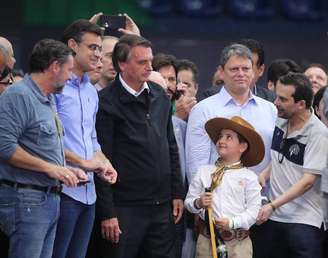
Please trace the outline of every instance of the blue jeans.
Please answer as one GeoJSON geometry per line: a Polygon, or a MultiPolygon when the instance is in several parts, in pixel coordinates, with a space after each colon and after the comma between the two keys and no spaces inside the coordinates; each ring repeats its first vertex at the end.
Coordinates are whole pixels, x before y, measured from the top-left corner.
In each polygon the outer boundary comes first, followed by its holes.
{"type": "Polygon", "coordinates": [[[59,214],[59,207],[60,199],[59,195],[30,189],[16,189],[8,186],[0,186],[0,228],[9,238],[10,245],[9,250],[9,258],[51,258],[55,235],[57,222],[59,214]]]}
{"type": "Polygon", "coordinates": [[[93,226],[95,214],[95,204],[91,205],[87,205],[77,201],[71,198],[64,194],[62,194],[61,197],[60,210],[60,214],[56,234],[53,254],[52,258],[84,258],[86,255],[88,245],[93,226]]]}

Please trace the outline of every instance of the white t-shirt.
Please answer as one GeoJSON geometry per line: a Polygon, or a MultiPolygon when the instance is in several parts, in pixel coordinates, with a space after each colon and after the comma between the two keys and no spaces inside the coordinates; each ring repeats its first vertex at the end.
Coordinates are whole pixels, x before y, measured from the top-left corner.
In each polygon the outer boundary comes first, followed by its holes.
{"type": "MultiPolygon", "coordinates": [[[[321,175],[325,168],[327,163],[328,147],[328,133],[327,129],[313,113],[308,122],[299,130],[292,133],[285,139],[287,124],[287,120],[279,118],[277,120],[273,138],[271,150],[272,164],[272,170],[270,180],[270,198],[273,200],[285,192],[303,177],[304,173],[309,173],[317,175],[321,175]]],[[[323,221],[323,200],[320,188],[320,178],[319,176],[313,187],[301,196],[285,204],[277,209],[272,215],[270,219],[275,221],[289,223],[300,223],[314,226],[320,228],[323,221]]]]}

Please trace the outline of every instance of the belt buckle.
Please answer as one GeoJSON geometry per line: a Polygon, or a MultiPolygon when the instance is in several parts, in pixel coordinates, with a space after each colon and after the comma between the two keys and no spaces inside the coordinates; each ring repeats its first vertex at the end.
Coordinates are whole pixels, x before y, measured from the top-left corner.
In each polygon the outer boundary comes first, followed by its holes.
{"type": "Polygon", "coordinates": [[[229,241],[233,240],[236,236],[236,234],[234,230],[220,230],[219,232],[221,236],[224,241],[229,241]]]}

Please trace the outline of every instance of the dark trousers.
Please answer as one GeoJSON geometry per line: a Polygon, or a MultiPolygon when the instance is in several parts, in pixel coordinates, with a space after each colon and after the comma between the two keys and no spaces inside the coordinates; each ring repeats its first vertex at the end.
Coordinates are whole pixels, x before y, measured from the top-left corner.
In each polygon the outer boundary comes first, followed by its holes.
{"type": "Polygon", "coordinates": [[[105,258],[175,258],[175,229],[171,207],[169,203],[164,204],[151,206],[123,207],[116,207],[120,228],[122,232],[118,244],[111,244],[109,241],[101,240],[101,253],[98,257],[105,258]]]}
{"type": "Polygon", "coordinates": [[[323,230],[310,225],[294,223],[285,223],[277,222],[269,220],[266,224],[266,247],[270,258],[322,258],[323,230]]]}
{"type": "Polygon", "coordinates": [[[265,223],[261,225],[253,225],[250,229],[250,237],[252,241],[253,251],[253,258],[268,258],[270,253],[268,251],[266,244],[268,240],[267,238],[268,234],[267,231],[268,223],[265,223]]]}
{"type": "Polygon", "coordinates": [[[7,236],[0,230],[0,257],[3,258],[7,258],[8,256],[9,244],[9,240],[7,236]]]}

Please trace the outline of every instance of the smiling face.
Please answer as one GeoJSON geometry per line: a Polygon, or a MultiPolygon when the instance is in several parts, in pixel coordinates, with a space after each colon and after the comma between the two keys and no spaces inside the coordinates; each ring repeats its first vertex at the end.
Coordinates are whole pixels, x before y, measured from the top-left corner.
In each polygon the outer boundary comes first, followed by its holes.
{"type": "Polygon", "coordinates": [[[247,149],[247,143],[245,142],[241,143],[238,137],[238,134],[232,130],[228,129],[222,129],[219,136],[218,140],[216,144],[217,150],[220,156],[224,163],[228,164],[232,164],[239,161],[242,155],[247,149]]]}
{"type": "Polygon", "coordinates": [[[101,58],[102,44],[101,38],[98,34],[86,32],[81,38],[81,42],[77,42],[73,39],[68,40],[68,45],[72,48],[76,55],[74,57],[74,69],[78,72],[82,74],[96,69],[100,56],[101,58]]]}
{"type": "Polygon", "coordinates": [[[254,75],[252,68],[252,62],[249,58],[233,55],[235,56],[231,56],[224,66],[224,67],[220,66],[219,68],[220,78],[223,80],[227,90],[232,94],[237,95],[241,95],[249,92],[250,86],[253,79],[254,75]]]}

